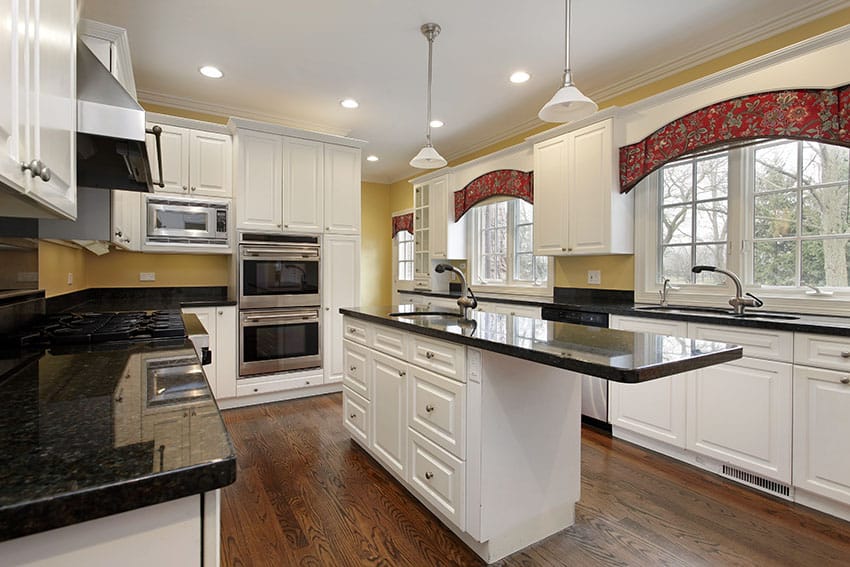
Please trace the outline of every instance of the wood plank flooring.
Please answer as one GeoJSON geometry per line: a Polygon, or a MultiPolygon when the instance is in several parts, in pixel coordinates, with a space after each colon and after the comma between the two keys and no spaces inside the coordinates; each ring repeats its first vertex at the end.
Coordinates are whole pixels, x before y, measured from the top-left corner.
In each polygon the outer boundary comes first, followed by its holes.
{"type": "MultiPolygon", "coordinates": [[[[341,394],[324,396],[224,411],[224,416],[238,453],[237,481],[222,491],[222,565],[237,567],[260,566],[478,566],[484,563],[347,436],[341,424],[341,394]]],[[[582,429],[582,498],[577,507],[575,525],[497,563],[505,567],[705,565],[791,565],[824,567],[850,564],[850,524],[798,505],[778,500],[600,433],[592,428],[582,429]]]]}

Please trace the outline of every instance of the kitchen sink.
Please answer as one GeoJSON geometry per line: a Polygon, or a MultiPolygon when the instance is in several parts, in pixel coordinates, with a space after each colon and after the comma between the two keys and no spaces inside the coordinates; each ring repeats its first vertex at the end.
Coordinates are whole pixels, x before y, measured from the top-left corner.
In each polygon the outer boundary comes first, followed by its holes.
{"type": "Polygon", "coordinates": [[[655,306],[647,306],[634,308],[639,311],[650,311],[685,314],[700,314],[725,317],[734,318],[780,320],[796,320],[800,317],[793,315],[779,314],[773,313],[747,312],[743,314],[736,314],[728,309],[709,307],[679,306],[668,305],[666,306],[657,305],[655,306]]]}

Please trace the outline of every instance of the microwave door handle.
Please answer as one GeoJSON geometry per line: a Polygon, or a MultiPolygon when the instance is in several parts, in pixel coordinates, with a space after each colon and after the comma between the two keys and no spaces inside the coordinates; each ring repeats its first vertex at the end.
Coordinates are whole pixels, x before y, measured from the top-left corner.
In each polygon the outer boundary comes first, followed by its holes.
{"type": "Polygon", "coordinates": [[[157,125],[150,129],[146,129],[146,133],[153,134],[155,137],[155,141],[157,156],[159,178],[159,182],[153,182],[153,184],[159,186],[160,188],[164,188],[165,184],[163,180],[163,170],[162,159],[161,140],[162,128],[157,125]]]}

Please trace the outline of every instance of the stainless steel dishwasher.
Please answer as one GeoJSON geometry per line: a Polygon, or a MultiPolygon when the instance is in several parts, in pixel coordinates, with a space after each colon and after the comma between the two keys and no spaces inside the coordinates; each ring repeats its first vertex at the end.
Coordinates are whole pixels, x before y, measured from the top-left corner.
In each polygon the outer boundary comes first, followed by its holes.
{"type": "MultiPolygon", "coordinates": [[[[606,428],[610,428],[608,420],[608,381],[600,378],[582,375],[582,412],[583,420],[606,428]]],[[[609,315],[605,313],[581,311],[569,308],[544,306],[541,311],[542,318],[546,320],[604,328],[609,327],[609,315]]]]}

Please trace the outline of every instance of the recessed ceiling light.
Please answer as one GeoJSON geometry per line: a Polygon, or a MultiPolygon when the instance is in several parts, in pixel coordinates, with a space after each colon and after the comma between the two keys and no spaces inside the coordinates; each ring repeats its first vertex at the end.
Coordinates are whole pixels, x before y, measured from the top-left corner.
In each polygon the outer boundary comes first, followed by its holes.
{"type": "Polygon", "coordinates": [[[432,120],[431,119],[430,126],[433,128],[439,128],[443,126],[444,126],[444,122],[440,120],[436,119],[432,120]]]}
{"type": "Polygon", "coordinates": [[[366,160],[370,162],[375,162],[379,161],[379,157],[375,155],[371,155],[367,156],[366,160]]]}
{"type": "Polygon", "coordinates": [[[206,65],[199,68],[199,72],[203,75],[209,78],[220,78],[224,75],[221,70],[214,66],[206,65]]]}
{"type": "Polygon", "coordinates": [[[524,71],[517,71],[510,75],[510,81],[517,84],[527,82],[530,78],[530,74],[524,71]]]}
{"type": "Polygon", "coordinates": [[[359,107],[359,103],[355,100],[351,98],[345,98],[347,99],[343,99],[340,103],[344,108],[352,109],[357,108],[359,107]]]}

